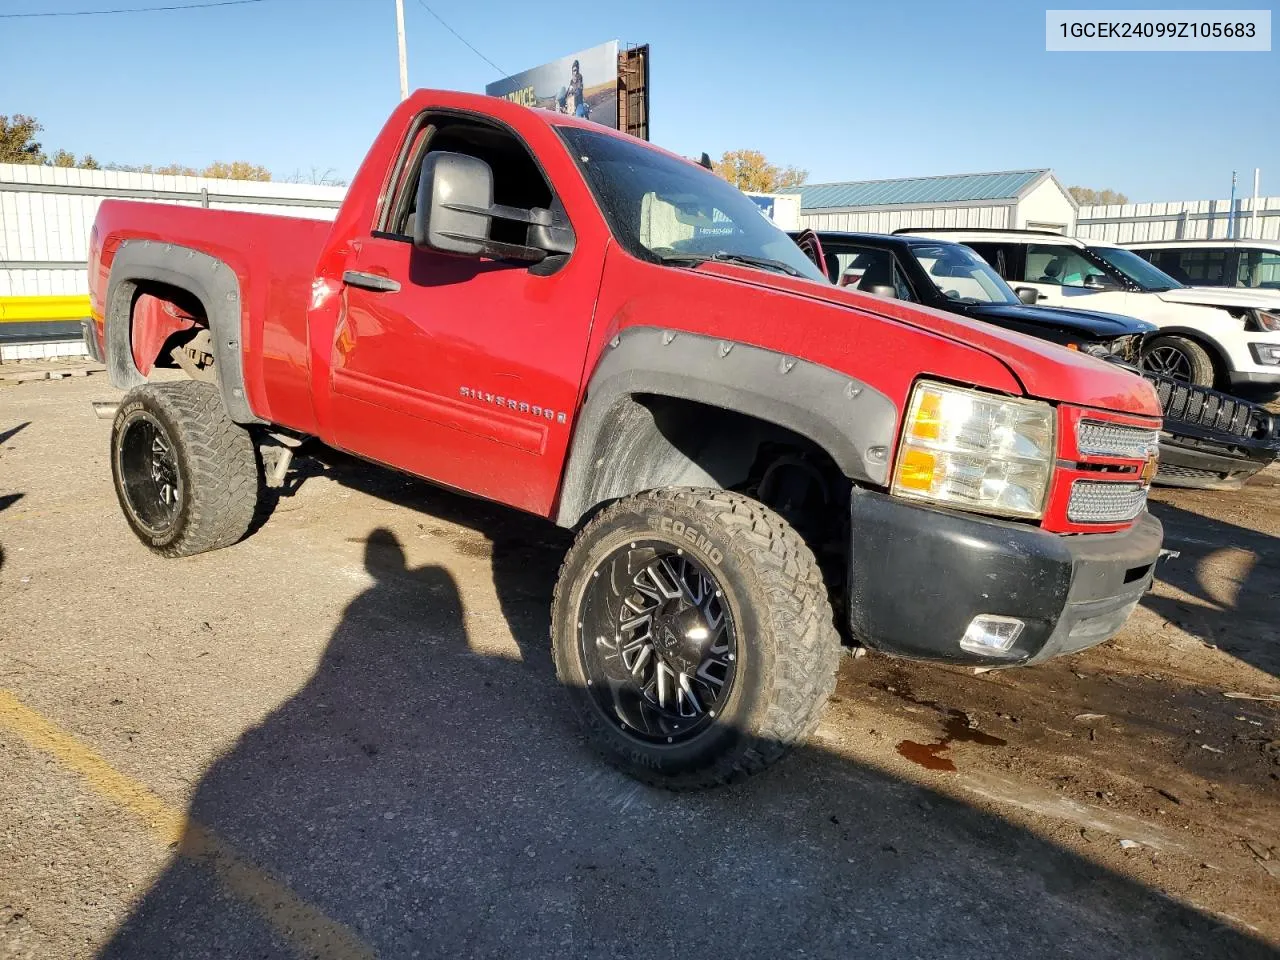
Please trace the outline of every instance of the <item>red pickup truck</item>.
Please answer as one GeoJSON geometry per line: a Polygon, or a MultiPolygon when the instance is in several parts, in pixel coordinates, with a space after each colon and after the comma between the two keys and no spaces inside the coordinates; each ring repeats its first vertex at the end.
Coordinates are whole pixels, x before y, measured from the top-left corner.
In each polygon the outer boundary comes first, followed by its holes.
{"type": "Polygon", "coordinates": [[[742,194],[695,163],[586,121],[475,95],[420,90],[395,111],[371,148],[334,223],[120,201],[103,203],[91,239],[92,343],[125,395],[114,417],[110,462],[126,521],[152,550],[175,558],[229,545],[245,536],[260,496],[263,444],[314,438],[358,456],[548,518],[577,533],[562,567],[550,618],[555,664],[592,739],[610,759],[639,778],[674,788],[724,782],[766,767],[815,728],[845,641],[903,657],[985,666],[1029,664],[1101,642],[1120,628],[1151,581],[1163,531],[1144,507],[1162,420],[1154,390],[1138,376],[1058,346],[928,308],[836,288],[742,194]],[[180,367],[190,379],[149,384],[156,367],[180,367]]]}

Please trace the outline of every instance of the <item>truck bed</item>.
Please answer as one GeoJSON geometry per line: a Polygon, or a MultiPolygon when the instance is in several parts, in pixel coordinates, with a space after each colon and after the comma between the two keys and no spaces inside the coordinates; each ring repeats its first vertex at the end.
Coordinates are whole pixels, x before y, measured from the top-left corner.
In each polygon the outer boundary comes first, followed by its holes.
{"type": "Polygon", "coordinates": [[[260,416],[281,425],[308,432],[315,430],[315,415],[311,399],[306,313],[310,302],[317,261],[333,226],[330,222],[270,214],[216,210],[167,204],[109,200],[101,205],[91,243],[89,269],[91,310],[101,338],[111,263],[121,243],[139,241],[180,246],[208,253],[233,268],[239,283],[242,322],[241,335],[246,391],[252,409],[260,416]]]}

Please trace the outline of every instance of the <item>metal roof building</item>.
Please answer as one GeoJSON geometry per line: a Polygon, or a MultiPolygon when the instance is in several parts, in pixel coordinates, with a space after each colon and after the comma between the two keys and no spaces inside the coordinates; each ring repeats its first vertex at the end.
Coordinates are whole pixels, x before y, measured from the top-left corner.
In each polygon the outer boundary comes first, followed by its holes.
{"type": "Polygon", "coordinates": [[[1077,206],[1049,168],[1013,171],[805,185],[795,189],[801,194],[801,225],[812,229],[881,232],[913,227],[964,227],[1048,229],[1073,234],[1077,206]]]}

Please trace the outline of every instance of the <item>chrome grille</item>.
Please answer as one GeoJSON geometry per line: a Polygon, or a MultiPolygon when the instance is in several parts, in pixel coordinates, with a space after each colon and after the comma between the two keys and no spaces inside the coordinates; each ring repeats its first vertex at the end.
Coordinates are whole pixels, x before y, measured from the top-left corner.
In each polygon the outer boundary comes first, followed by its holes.
{"type": "Polygon", "coordinates": [[[1082,454],[1136,459],[1144,459],[1158,449],[1159,431],[1155,429],[1136,427],[1095,420],[1082,419],[1077,425],[1077,447],[1082,454]]]}
{"type": "Polygon", "coordinates": [[[1078,523],[1113,523],[1131,521],[1142,511],[1146,503],[1147,491],[1142,485],[1134,483],[1076,480],[1073,484],[1067,510],[1068,519],[1078,523]]]}

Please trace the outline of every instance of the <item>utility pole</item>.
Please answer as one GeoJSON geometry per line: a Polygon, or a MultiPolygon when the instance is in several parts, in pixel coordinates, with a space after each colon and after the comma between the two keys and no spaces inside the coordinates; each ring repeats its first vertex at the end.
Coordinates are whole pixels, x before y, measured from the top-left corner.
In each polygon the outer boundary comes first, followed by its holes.
{"type": "Polygon", "coordinates": [[[1253,195],[1250,216],[1249,239],[1260,239],[1257,230],[1257,213],[1259,201],[1260,173],[1260,168],[1255,168],[1254,175],[1253,195]]]}
{"type": "Polygon", "coordinates": [[[407,62],[404,19],[404,0],[395,0],[396,10],[399,69],[400,96],[402,101],[408,98],[408,85],[407,62]]]}
{"type": "Polygon", "coordinates": [[[1231,191],[1229,203],[1227,227],[1227,235],[1226,239],[1230,240],[1235,239],[1235,210],[1236,200],[1237,172],[1233,170],[1231,184],[1231,191]]]}

